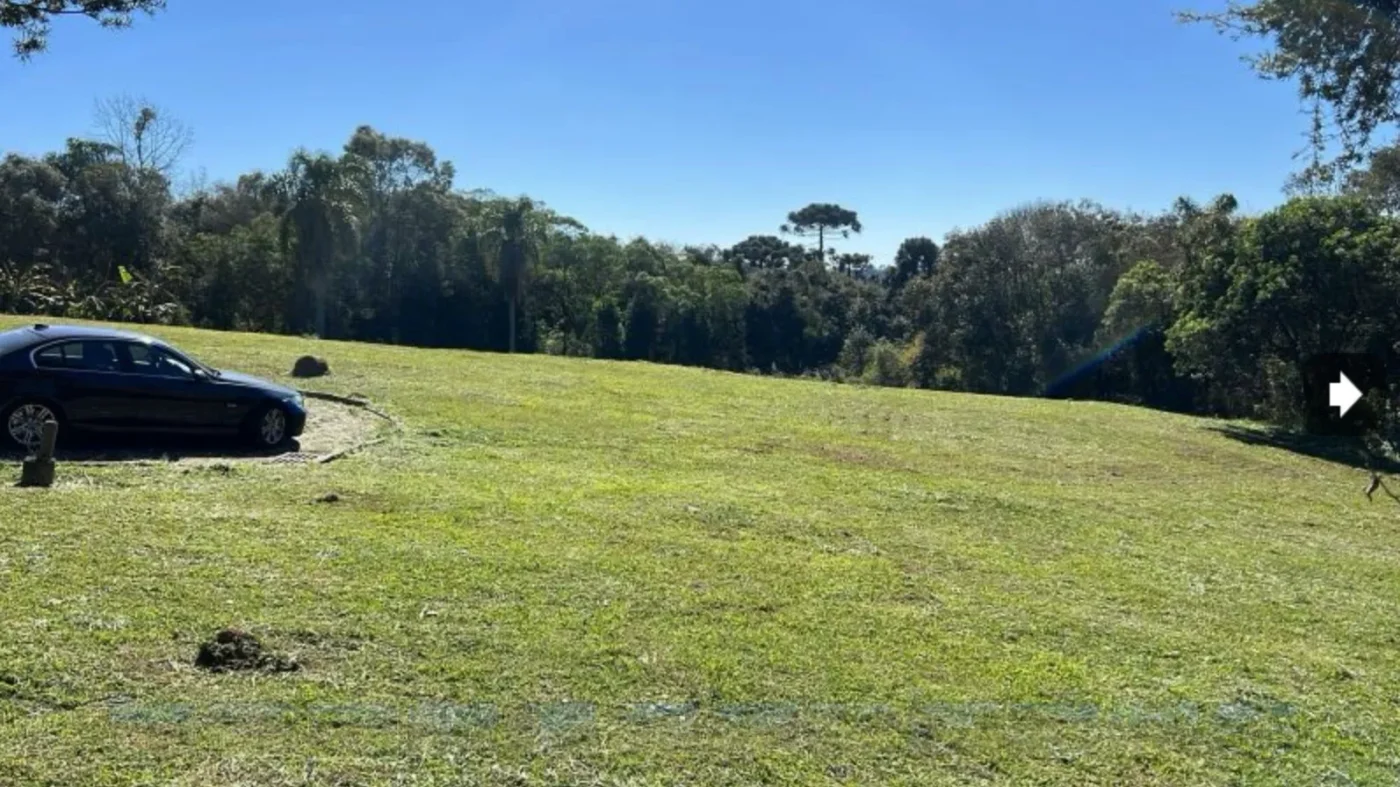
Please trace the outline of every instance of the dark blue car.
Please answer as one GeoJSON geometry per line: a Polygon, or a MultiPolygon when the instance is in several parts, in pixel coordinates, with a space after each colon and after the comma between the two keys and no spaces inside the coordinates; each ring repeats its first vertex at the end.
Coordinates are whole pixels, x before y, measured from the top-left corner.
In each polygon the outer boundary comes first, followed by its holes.
{"type": "Polygon", "coordinates": [[[58,421],[61,434],[69,431],[209,434],[240,435],[262,450],[280,447],[301,433],[307,416],[301,394],[290,388],[242,374],[214,369],[152,337],[101,328],[41,324],[0,332],[0,439],[26,449],[38,445],[44,421],[58,421]]]}

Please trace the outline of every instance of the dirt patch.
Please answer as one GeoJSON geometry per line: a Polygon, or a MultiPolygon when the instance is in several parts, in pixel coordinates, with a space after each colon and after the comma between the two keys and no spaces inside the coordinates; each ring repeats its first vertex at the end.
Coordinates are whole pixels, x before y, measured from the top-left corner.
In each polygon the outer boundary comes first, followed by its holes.
{"type": "Polygon", "coordinates": [[[308,418],[303,435],[298,438],[301,453],[319,456],[345,450],[373,438],[377,431],[390,425],[384,419],[364,408],[322,400],[308,399],[306,403],[308,418]]]}
{"type": "Polygon", "coordinates": [[[296,671],[301,667],[297,662],[264,652],[260,643],[252,634],[234,629],[225,629],[216,633],[213,639],[201,644],[194,665],[198,668],[217,673],[238,671],[287,672],[296,671]]]}
{"type": "Polygon", "coordinates": [[[913,471],[910,467],[891,456],[881,453],[859,449],[850,446],[830,445],[807,446],[806,451],[815,457],[840,464],[859,465],[884,470],[898,470],[913,471]]]}

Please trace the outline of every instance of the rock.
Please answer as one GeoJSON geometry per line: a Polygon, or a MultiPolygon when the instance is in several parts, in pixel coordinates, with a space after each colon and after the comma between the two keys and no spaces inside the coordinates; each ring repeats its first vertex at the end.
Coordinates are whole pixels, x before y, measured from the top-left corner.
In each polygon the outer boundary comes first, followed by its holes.
{"type": "Polygon", "coordinates": [[[293,661],[265,653],[257,639],[250,634],[236,629],[225,629],[216,633],[212,640],[201,644],[194,663],[195,667],[217,673],[241,670],[253,670],[271,672],[286,672],[299,670],[300,665],[293,661]]]}
{"type": "Polygon", "coordinates": [[[299,357],[295,362],[291,374],[295,377],[318,377],[329,373],[329,366],[325,360],[310,355],[299,357]]]}
{"type": "Polygon", "coordinates": [[[339,502],[340,498],[338,494],[332,492],[319,496],[316,500],[317,503],[334,503],[339,502]]]}

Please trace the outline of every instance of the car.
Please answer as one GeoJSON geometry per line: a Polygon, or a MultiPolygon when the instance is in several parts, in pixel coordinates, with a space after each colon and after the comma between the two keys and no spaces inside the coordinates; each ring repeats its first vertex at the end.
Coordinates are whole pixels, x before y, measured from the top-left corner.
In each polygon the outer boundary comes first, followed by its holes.
{"type": "Polygon", "coordinates": [[[57,421],[62,435],[71,431],[241,436],[258,449],[277,449],[301,434],[307,418],[303,395],[292,388],[236,372],[215,369],[157,339],[134,333],[97,327],[37,324],[0,332],[0,440],[30,451],[38,445],[45,421],[57,421]]]}

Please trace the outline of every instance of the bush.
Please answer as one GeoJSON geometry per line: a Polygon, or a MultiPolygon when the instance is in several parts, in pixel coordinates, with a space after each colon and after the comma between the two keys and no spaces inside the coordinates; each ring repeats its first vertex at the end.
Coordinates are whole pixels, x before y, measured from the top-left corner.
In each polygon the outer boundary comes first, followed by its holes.
{"type": "Polygon", "coordinates": [[[847,337],[838,356],[836,370],[841,377],[854,380],[862,378],[870,359],[871,352],[875,345],[875,338],[863,327],[857,327],[847,337]]]}
{"type": "Polygon", "coordinates": [[[909,367],[905,359],[904,350],[892,342],[881,340],[874,345],[868,354],[866,367],[860,377],[867,384],[891,387],[905,387],[909,385],[911,377],[909,367]]]}
{"type": "Polygon", "coordinates": [[[591,357],[594,349],[585,341],[557,328],[546,328],[541,324],[539,331],[541,349],[547,354],[557,356],[580,357],[591,357]]]}

